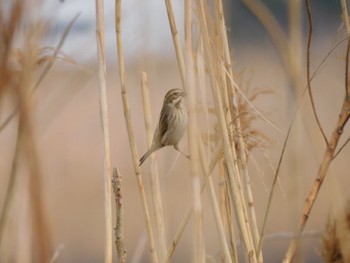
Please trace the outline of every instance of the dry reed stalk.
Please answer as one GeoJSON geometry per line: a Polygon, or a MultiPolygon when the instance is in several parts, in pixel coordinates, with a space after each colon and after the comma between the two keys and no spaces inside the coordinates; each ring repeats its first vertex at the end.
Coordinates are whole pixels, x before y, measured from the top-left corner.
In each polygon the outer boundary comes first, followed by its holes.
{"type": "MultiPolygon", "coordinates": [[[[317,198],[319,191],[326,176],[331,163],[334,158],[336,149],[344,128],[350,117],[350,86],[348,82],[349,73],[348,70],[349,57],[350,45],[350,39],[348,36],[348,46],[346,55],[345,74],[345,95],[344,99],[338,119],[337,123],[333,131],[330,139],[327,145],[322,162],[320,166],[315,179],[312,185],[303,208],[302,214],[299,222],[298,229],[294,238],[290,243],[287,251],[284,258],[283,263],[293,262],[292,261],[295,255],[299,239],[304,230],[306,224],[310,215],[313,206],[317,198]]],[[[343,14],[345,19],[348,19],[347,14],[343,14]]]]}
{"type": "Polygon", "coordinates": [[[212,204],[215,221],[224,256],[224,262],[232,263],[233,262],[239,262],[235,260],[233,261],[231,258],[230,252],[228,246],[225,233],[222,217],[221,216],[219,207],[215,192],[215,190],[213,180],[210,173],[209,172],[208,161],[205,156],[205,153],[203,144],[201,140],[199,140],[199,152],[202,169],[204,172],[204,174],[208,175],[208,179],[207,177],[209,187],[210,195],[210,199],[212,204]]]}
{"type": "Polygon", "coordinates": [[[42,177],[39,164],[39,159],[37,153],[35,141],[32,129],[27,122],[29,122],[30,117],[28,116],[30,111],[28,106],[24,106],[25,102],[21,102],[20,111],[20,117],[19,121],[24,122],[23,127],[19,126],[19,128],[23,128],[24,132],[23,133],[23,147],[28,161],[30,176],[29,186],[31,203],[31,208],[33,228],[33,234],[38,245],[38,250],[39,254],[40,262],[48,262],[51,249],[51,241],[49,236],[47,219],[44,212],[42,190],[42,177]],[[23,110],[26,110],[28,115],[23,115],[23,110]]]}
{"type": "Polygon", "coordinates": [[[199,151],[198,138],[199,134],[197,122],[196,103],[196,92],[194,76],[194,65],[192,49],[192,0],[186,0],[185,4],[185,70],[186,68],[185,90],[187,90],[188,119],[188,141],[191,159],[190,162],[190,172],[192,180],[192,189],[194,213],[194,224],[195,228],[194,235],[194,262],[199,262],[197,263],[205,262],[205,247],[203,231],[202,209],[200,185],[199,166],[199,151]]]}
{"type": "Polygon", "coordinates": [[[125,120],[127,128],[130,148],[131,149],[134,168],[135,173],[137,180],[138,188],[140,195],[145,218],[146,227],[148,235],[149,241],[151,258],[153,263],[157,263],[158,259],[157,252],[155,248],[155,244],[154,231],[151,223],[149,210],[143,183],[142,177],[140,172],[139,161],[133,130],[131,120],[131,116],[128,98],[126,89],[125,72],[122,41],[121,30],[121,0],[115,0],[115,20],[116,34],[117,50],[119,70],[119,74],[121,85],[121,93],[122,97],[125,120]]]}
{"type": "Polygon", "coordinates": [[[181,44],[181,43],[177,29],[173,10],[171,0],[165,0],[167,13],[170,27],[173,39],[174,46],[176,53],[177,60],[181,77],[182,83],[185,90],[185,81],[186,77],[185,68],[185,64],[182,51],[181,44]]]}
{"type": "MultiPolygon", "coordinates": [[[[232,66],[231,58],[229,50],[225,21],[224,18],[222,0],[218,1],[215,1],[216,15],[217,25],[218,29],[217,30],[219,33],[223,48],[223,58],[225,70],[221,70],[222,78],[226,79],[226,72],[228,72],[229,78],[226,87],[229,105],[229,109],[231,114],[231,122],[234,118],[235,127],[238,133],[238,140],[240,165],[242,170],[241,173],[244,177],[247,196],[247,200],[249,207],[251,227],[252,229],[255,246],[257,248],[258,241],[259,237],[259,232],[254,205],[253,195],[251,187],[250,179],[247,166],[246,149],[242,134],[240,117],[239,117],[237,97],[235,88],[236,89],[237,85],[234,86],[230,81],[233,77],[232,66]]],[[[259,253],[259,262],[263,262],[262,253],[259,253]]]]}
{"type": "Polygon", "coordinates": [[[235,238],[234,225],[234,221],[232,217],[232,211],[231,206],[229,202],[229,198],[228,187],[225,181],[224,165],[222,161],[220,164],[220,170],[219,174],[220,180],[219,184],[220,200],[220,209],[221,217],[224,221],[225,231],[227,234],[228,232],[231,255],[233,262],[238,262],[238,257],[235,238]]]}
{"type": "Polygon", "coordinates": [[[112,221],[112,206],[111,202],[112,196],[112,188],[111,184],[112,178],[111,171],[110,148],[109,130],[108,109],[107,99],[106,80],[106,65],[105,56],[104,33],[104,17],[103,0],[96,0],[96,37],[98,53],[99,69],[99,80],[100,106],[101,126],[103,134],[103,164],[104,169],[103,173],[104,185],[104,198],[105,220],[105,263],[112,263],[112,228],[113,230],[112,221]]]}
{"type": "MultiPolygon", "coordinates": [[[[16,184],[18,156],[21,143],[22,131],[23,129],[19,126],[17,134],[15,150],[14,157],[12,162],[11,171],[8,184],[6,190],[5,198],[1,214],[0,221],[0,245],[1,247],[2,233],[5,225],[9,207],[14,193],[14,189],[16,184]]],[[[61,38],[59,43],[54,52],[51,58],[35,83],[34,87],[28,92],[32,94],[45,77],[51,68],[64,42],[74,23],[79,15],[77,15],[68,25],[65,30],[61,38]]],[[[18,103],[17,106],[13,111],[5,120],[0,126],[0,133],[19,111],[20,106],[18,103]]],[[[10,73],[5,74],[8,75],[13,76],[16,74],[10,73]]],[[[8,40],[13,38],[9,35],[7,35],[8,40]]],[[[1,81],[4,86],[6,85],[6,81],[1,81]]],[[[17,15],[18,19],[19,17],[18,13],[17,15]]],[[[10,50],[6,51],[10,53],[10,50]]],[[[3,68],[1,71],[3,72],[3,68]]]]}
{"type": "Polygon", "coordinates": [[[223,105],[221,97],[219,93],[218,81],[215,76],[216,76],[214,67],[216,66],[214,59],[212,57],[212,53],[205,14],[203,2],[200,0],[196,0],[199,15],[200,25],[200,31],[202,35],[204,43],[204,48],[206,56],[206,61],[209,68],[209,74],[211,86],[216,112],[218,118],[220,131],[224,145],[224,154],[226,161],[228,176],[227,180],[229,185],[229,192],[231,199],[234,203],[234,208],[236,212],[237,221],[244,245],[246,258],[253,262],[257,262],[254,245],[253,244],[251,232],[248,220],[247,211],[243,193],[242,192],[242,186],[240,182],[239,170],[236,164],[238,163],[233,161],[238,159],[234,156],[235,152],[235,147],[231,147],[227,127],[226,118],[223,109],[223,105]]]}
{"type": "MultiPolygon", "coordinates": [[[[17,0],[13,5],[9,13],[10,18],[9,18],[7,24],[4,20],[2,14],[3,10],[0,10],[1,14],[0,18],[1,28],[0,27],[1,38],[8,40],[0,43],[0,47],[2,51],[0,54],[0,97],[4,94],[6,90],[10,88],[9,85],[14,85],[13,90],[19,90],[18,84],[15,87],[14,83],[19,84],[13,71],[12,73],[8,67],[11,51],[13,47],[12,44],[14,40],[14,35],[18,28],[22,18],[22,13],[23,9],[22,4],[17,0]]],[[[18,161],[20,149],[22,148],[23,140],[23,129],[22,127],[23,123],[18,123],[17,132],[15,143],[15,150],[12,162],[10,174],[3,205],[0,217],[0,248],[2,243],[3,233],[8,215],[9,209],[11,205],[14,193],[15,185],[16,185],[18,161]]]]}
{"type": "MultiPolygon", "coordinates": [[[[170,262],[171,258],[172,255],[182,235],[185,228],[186,227],[193,212],[193,206],[191,206],[187,211],[173,239],[169,247],[168,248],[167,253],[165,257],[161,262],[164,263],[170,262]]],[[[201,189],[201,193],[203,192],[206,186],[207,182],[207,178],[213,171],[217,162],[218,162],[222,153],[222,149],[223,147],[221,143],[219,143],[214,151],[213,156],[210,162],[209,169],[209,174],[206,174],[205,179],[205,180],[202,184],[201,189]]]]}
{"type": "MultiPolygon", "coordinates": [[[[153,154],[150,157],[151,161],[150,168],[150,181],[151,193],[154,210],[155,229],[156,233],[155,234],[157,239],[156,241],[159,260],[163,258],[165,255],[167,247],[166,242],[165,232],[164,217],[162,200],[160,183],[158,169],[158,167],[155,156],[157,155],[153,154]]],[[[146,130],[148,147],[150,148],[152,144],[153,138],[153,134],[152,115],[150,98],[149,91],[147,74],[145,72],[141,72],[141,77],[142,99],[146,130]]]]}
{"type": "Polygon", "coordinates": [[[114,168],[113,171],[112,184],[115,197],[116,207],[116,217],[115,238],[115,242],[117,253],[119,260],[120,263],[126,263],[127,257],[127,253],[125,247],[124,241],[123,226],[123,205],[122,201],[123,197],[122,190],[122,177],[119,172],[117,168],[114,168]]]}
{"type": "Polygon", "coordinates": [[[33,75],[33,71],[35,67],[35,53],[33,49],[37,43],[42,32],[37,29],[41,27],[38,25],[31,24],[28,29],[25,41],[26,45],[24,51],[25,57],[21,74],[21,80],[17,92],[19,108],[19,121],[18,132],[22,133],[22,150],[26,158],[29,174],[29,188],[31,212],[33,228],[33,234],[35,242],[37,242],[38,256],[40,262],[48,262],[51,249],[51,241],[49,236],[48,225],[43,204],[42,185],[42,177],[36,142],[33,122],[32,117],[32,111],[33,107],[27,95],[29,87],[31,87],[33,75]]]}
{"type": "MultiPolygon", "coordinates": [[[[235,240],[233,221],[231,215],[231,210],[230,205],[227,198],[227,190],[224,177],[223,176],[219,184],[220,200],[220,210],[221,218],[226,220],[222,220],[223,225],[225,232],[229,233],[231,251],[232,251],[232,262],[238,262],[236,247],[235,240]]],[[[203,41],[199,41],[198,48],[196,55],[197,71],[197,75],[199,86],[200,91],[201,89],[202,107],[205,112],[206,116],[206,124],[208,128],[206,129],[207,136],[206,140],[209,142],[210,141],[209,134],[209,116],[207,103],[206,86],[206,75],[203,54],[204,53],[203,48],[203,41]]],[[[210,158],[211,151],[208,150],[208,154],[210,158]]],[[[210,150],[210,145],[208,147],[210,150]]]]}
{"type": "Polygon", "coordinates": [[[11,174],[11,178],[15,176],[18,163],[18,154],[23,154],[26,162],[29,179],[29,195],[31,215],[31,221],[36,251],[38,255],[35,255],[40,262],[48,262],[49,258],[51,242],[49,233],[47,220],[43,203],[42,182],[42,177],[36,142],[36,138],[34,128],[34,123],[32,118],[33,106],[27,95],[29,90],[33,83],[33,79],[36,62],[36,55],[35,48],[42,36],[41,21],[33,22],[30,15],[25,18],[23,10],[30,11],[30,6],[26,6],[25,1],[14,1],[10,7],[8,22],[2,21],[2,38],[5,40],[0,44],[2,49],[1,56],[0,78],[1,82],[0,93],[10,88],[19,106],[19,113],[16,148],[11,174]],[[20,71],[16,73],[10,69],[9,63],[11,52],[14,47],[13,42],[15,34],[22,24],[27,23],[27,30],[22,39],[24,44],[23,51],[23,60],[20,71]]]}

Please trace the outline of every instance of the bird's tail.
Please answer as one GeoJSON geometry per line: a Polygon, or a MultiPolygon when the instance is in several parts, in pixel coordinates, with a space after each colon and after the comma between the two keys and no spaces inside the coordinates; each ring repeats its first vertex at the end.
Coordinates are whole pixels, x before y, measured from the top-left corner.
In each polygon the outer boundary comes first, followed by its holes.
{"type": "Polygon", "coordinates": [[[155,145],[153,145],[140,159],[139,167],[140,166],[141,166],[146,159],[155,151],[161,148],[162,147],[159,147],[155,145]]]}

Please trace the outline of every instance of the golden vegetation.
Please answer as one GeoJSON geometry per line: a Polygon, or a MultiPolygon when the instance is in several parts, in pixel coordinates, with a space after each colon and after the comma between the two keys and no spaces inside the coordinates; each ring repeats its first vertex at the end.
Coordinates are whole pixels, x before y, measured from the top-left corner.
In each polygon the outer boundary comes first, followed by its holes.
{"type": "MultiPolygon", "coordinates": [[[[234,74],[223,9],[222,1],[184,0],[185,39],[180,40],[171,0],[165,1],[181,82],[187,94],[187,106],[189,114],[188,141],[190,156],[189,169],[185,172],[190,176],[192,199],[173,239],[166,238],[166,225],[160,179],[156,158],[150,158],[150,191],[144,185],[144,171],[139,166],[139,158],[128,95],[129,89],[125,73],[122,31],[123,16],[120,0],[116,0],[116,35],[120,88],[134,172],[139,193],[148,237],[148,245],[151,261],[155,263],[171,261],[186,228],[192,223],[192,240],[193,262],[220,261],[231,263],[240,261],[237,249],[239,240],[244,262],[260,263],[264,261],[263,239],[278,176],[294,121],[294,115],[286,134],[253,105],[259,97],[272,92],[264,89],[252,89],[239,81],[241,77],[234,74]],[[254,148],[268,148],[270,137],[253,123],[260,119],[285,137],[280,156],[269,193],[264,216],[259,219],[256,209],[255,195],[248,166],[250,154],[254,148]],[[208,191],[218,242],[218,257],[214,258],[206,249],[204,211],[206,207],[201,200],[204,189],[208,191]],[[199,118],[204,116],[204,125],[200,125],[199,118]]],[[[23,180],[18,179],[19,156],[25,156],[28,181],[23,188],[30,202],[30,213],[25,215],[29,223],[21,219],[23,224],[31,224],[32,234],[30,247],[35,253],[24,260],[27,262],[54,262],[58,257],[53,248],[47,216],[43,208],[42,173],[38,155],[32,96],[56,60],[60,58],[67,62],[76,63],[71,59],[61,54],[60,49],[77,16],[71,21],[56,48],[40,47],[40,39],[45,33],[42,24],[23,14],[29,7],[25,1],[18,0],[11,2],[9,16],[4,16],[0,5],[0,103],[5,94],[10,94],[14,110],[0,125],[0,135],[9,122],[15,121],[17,129],[14,154],[4,200],[1,204],[0,225],[0,250],[5,241],[4,230],[16,188],[23,180]],[[24,44],[20,48],[15,45],[17,37],[24,44]]],[[[312,77],[310,67],[311,59],[312,19],[310,1],[305,1],[309,26],[308,43],[306,49],[306,68],[302,66],[300,58],[302,50],[294,50],[294,46],[301,47],[302,40],[300,22],[291,18],[289,42],[273,15],[260,0],[244,0],[245,4],[259,19],[275,43],[295,98],[302,100],[301,87],[306,84],[312,108],[307,114],[316,120],[318,132],[323,136],[324,155],[302,210],[296,232],[286,252],[283,262],[293,261],[307,222],[312,215],[312,209],[331,164],[348,142],[338,145],[350,115],[350,86],[348,81],[349,39],[346,54],[344,99],[337,123],[328,137],[319,118],[311,84],[312,77]],[[302,79],[302,70],[306,70],[307,82],[302,79]]],[[[103,139],[105,234],[105,263],[112,263],[112,184],[115,192],[116,208],[115,243],[119,262],[126,262],[126,251],[124,226],[129,223],[123,220],[122,176],[115,168],[113,182],[109,130],[106,59],[104,37],[103,1],[96,0],[96,38],[98,53],[101,131],[103,139]]],[[[345,212],[328,222],[323,243],[322,254],[327,262],[349,262],[350,211],[347,206],[345,212]]],[[[146,129],[151,142],[152,123],[149,90],[146,72],[141,73],[141,81],[146,129]]],[[[344,21],[348,22],[346,1],[341,1],[344,21]]],[[[301,8],[290,1],[291,14],[301,12],[301,8]]]]}

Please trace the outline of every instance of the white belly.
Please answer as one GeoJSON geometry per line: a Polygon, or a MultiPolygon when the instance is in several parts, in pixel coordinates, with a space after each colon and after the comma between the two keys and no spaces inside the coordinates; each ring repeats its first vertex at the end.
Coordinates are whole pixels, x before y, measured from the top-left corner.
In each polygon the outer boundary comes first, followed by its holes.
{"type": "Polygon", "coordinates": [[[178,144],[180,140],[183,136],[187,128],[188,118],[186,109],[181,109],[181,113],[178,113],[177,117],[176,115],[174,119],[176,123],[175,127],[167,130],[162,139],[162,143],[165,145],[174,145],[178,144]],[[181,116],[182,121],[179,121],[180,116],[178,115],[182,115],[181,116]]]}

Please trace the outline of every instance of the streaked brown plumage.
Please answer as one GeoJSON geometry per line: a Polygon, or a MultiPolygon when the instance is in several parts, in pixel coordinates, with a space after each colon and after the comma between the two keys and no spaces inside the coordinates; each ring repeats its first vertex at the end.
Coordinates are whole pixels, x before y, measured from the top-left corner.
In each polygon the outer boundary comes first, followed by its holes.
{"type": "Polygon", "coordinates": [[[139,166],[143,165],[142,164],[149,156],[151,154],[157,150],[165,146],[169,146],[173,145],[175,149],[181,152],[178,147],[178,144],[184,133],[187,127],[188,118],[187,114],[187,110],[183,104],[183,97],[185,96],[185,92],[180,89],[170,89],[166,94],[164,100],[162,109],[160,115],[159,122],[154,134],[152,145],[148,151],[141,157],[139,166]]]}

